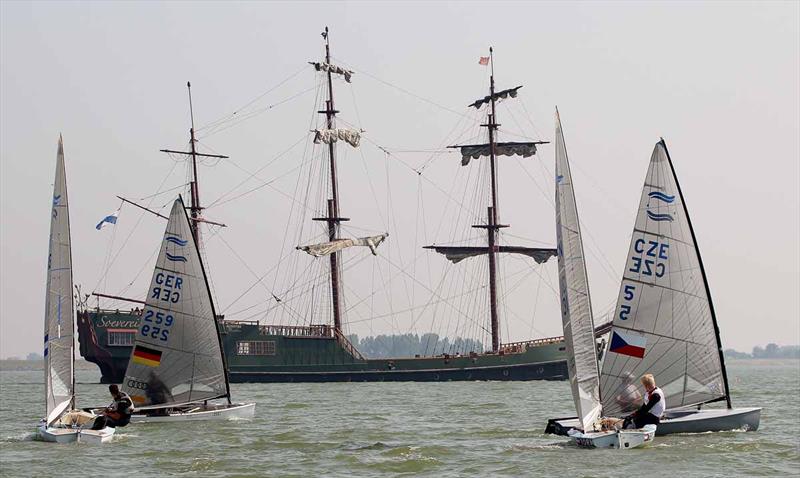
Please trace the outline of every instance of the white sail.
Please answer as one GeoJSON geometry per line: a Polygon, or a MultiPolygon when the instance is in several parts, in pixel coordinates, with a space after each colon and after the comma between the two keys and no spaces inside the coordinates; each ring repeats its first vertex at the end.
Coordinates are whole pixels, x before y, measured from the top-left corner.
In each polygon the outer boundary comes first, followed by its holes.
{"type": "Polygon", "coordinates": [[[137,406],[157,407],[201,401],[229,395],[214,309],[203,267],[190,227],[182,199],[178,198],[173,205],[163,239],[131,356],[122,387],[132,398],[137,406]]]}
{"type": "Polygon", "coordinates": [[[48,425],[58,419],[71,405],[74,395],[73,384],[74,312],[70,230],[68,204],[63,147],[63,139],[59,138],[54,188],[52,200],[45,305],[44,333],[45,385],[47,420],[48,425]]]}
{"type": "Polygon", "coordinates": [[[296,249],[306,252],[311,256],[318,257],[329,255],[349,247],[360,246],[368,247],[373,255],[377,255],[377,247],[388,237],[388,233],[384,233],[376,236],[371,236],[359,238],[339,239],[328,242],[303,246],[297,246],[296,249]]]}
{"type": "Polygon", "coordinates": [[[633,408],[631,393],[644,373],[652,373],[665,394],[666,404],[669,408],[694,405],[726,397],[723,368],[710,298],[686,207],[663,139],[653,150],[640,202],[601,375],[601,390],[605,415],[620,416],[633,408]]]}
{"type": "Polygon", "coordinates": [[[559,116],[556,111],[556,139],[555,143],[556,173],[557,249],[563,330],[567,351],[567,364],[574,402],[583,430],[587,432],[592,430],[602,411],[600,400],[598,366],[593,321],[585,259],[573,186],[564,139],[559,116]]]}

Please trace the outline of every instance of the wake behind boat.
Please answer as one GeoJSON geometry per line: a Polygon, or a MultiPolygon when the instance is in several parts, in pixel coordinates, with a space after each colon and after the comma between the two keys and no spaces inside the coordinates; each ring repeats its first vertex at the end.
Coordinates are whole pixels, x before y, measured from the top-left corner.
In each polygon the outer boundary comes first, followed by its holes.
{"type": "Polygon", "coordinates": [[[136,406],[130,422],[157,421],[182,421],[231,418],[251,418],[254,414],[255,403],[232,403],[224,355],[222,349],[213,302],[194,234],[181,197],[174,202],[162,242],[132,353],[121,389],[130,396],[136,406]],[[226,399],[224,403],[212,402],[219,399],[226,399]]]}
{"type": "Polygon", "coordinates": [[[114,428],[105,428],[101,430],[88,430],[94,422],[95,415],[75,409],[74,338],[74,310],[71,246],[68,203],[63,146],[63,139],[59,138],[56,169],[52,201],[45,305],[44,332],[44,356],[46,417],[42,419],[37,429],[37,436],[48,442],[67,443],[77,441],[99,443],[110,441],[114,433],[114,428]]]}
{"type": "MultiPolygon", "coordinates": [[[[686,205],[666,144],[663,139],[655,145],[643,190],[620,291],[612,329],[602,368],[600,389],[604,411],[613,415],[627,414],[640,405],[641,395],[633,382],[644,373],[651,372],[662,383],[667,407],[657,430],[656,435],[733,430],[737,429],[755,431],[759,428],[761,408],[732,408],[719,329],[707,279],[686,205]],[[726,409],[702,409],[705,404],[726,401],[726,409]]],[[[546,432],[564,435],[580,424],[576,417],[549,420],[546,432]]]]}

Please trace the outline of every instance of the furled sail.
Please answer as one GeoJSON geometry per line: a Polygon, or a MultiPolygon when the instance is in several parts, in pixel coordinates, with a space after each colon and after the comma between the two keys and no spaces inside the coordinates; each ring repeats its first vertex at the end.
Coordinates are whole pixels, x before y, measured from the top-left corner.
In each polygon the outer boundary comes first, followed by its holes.
{"type": "Polygon", "coordinates": [[[312,130],[315,134],[314,143],[318,144],[322,143],[329,144],[342,140],[354,147],[360,146],[361,134],[362,131],[349,128],[335,128],[333,129],[312,130]]]}
{"type": "Polygon", "coordinates": [[[494,95],[488,95],[483,98],[477,100],[468,106],[470,107],[474,107],[479,110],[483,105],[490,103],[493,96],[496,101],[500,99],[505,99],[508,97],[515,98],[518,94],[518,90],[523,87],[521,85],[514,88],[504,90],[494,93],[494,95]]]}
{"type": "MultiPolygon", "coordinates": [[[[471,257],[487,254],[490,250],[485,246],[437,246],[424,246],[425,249],[432,249],[443,255],[454,264],[471,257]]],[[[513,253],[525,255],[531,257],[539,264],[546,262],[551,257],[556,256],[556,249],[546,248],[535,248],[516,246],[496,246],[495,252],[502,253],[513,253]]]]}
{"type": "Polygon", "coordinates": [[[53,196],[52,200],[45,305],[44,335],[45,385],[47,423],[51,424],[70,408],[74,395],[73,385],[74,311],[70,229],[63,146],[62,138],[59,139],[53,196]]]}
{"type": "Polygon", "coordinates": [[[559,283],[563,329],[567,350],[567,364],[574,402],[584,431],[591,431],[603,411],[600,400],[599,377],[593,319],[585,260],[573,184],[560,119],[556,111],[556,135],[555,148],[556,168],[555,189],[559,283]]]}
{"type": "Polygon", "coordinates": [[[670,408],[694,405],[722,399],[728,395],[711,301],[702,265],[684,200],[663,139],[654,148],[644,185],[617,303],[613,325],[601,373],[601,393],[605,415],[620,416],[635,406],[635,388],[640,377],[651,372],[666,395],[666,405],[670,408]]]}
{"type": "MultiPolygon", "coordinates": [[[[499,142],[495,144],[495,154],[498,156],[511,156],[518,155],[526,158],[535,155],[537,151],[537,145],[547,143],[545,142],[499,142]]],[[[491,144],[466,145],[456,146],[460,149],[462,156],[461,166],[467,166],[471,159],[477,159],[481,157],[489,157],[491,153],[491,144]]]]}
{"type": "Polygon", "coordinates": [[[296,247],[296,249],[304,251],[315,257],[327,256],[334,253],[349,247],[358,246],[364,246],[369,247],[373,255],[377,255],[376,249],[388,236],[388,232],[380,235],[359,238],[343,239],[338,239],[333,241],[317,244],[296,247]]]}
{"type": "Polygon", "coordinates": [[[317,62],[309,62],[309,64],[313,65],[317,71],[332,72],[330,73],[339,74],[343,76],[346,82],[350,83],[352,76],[354,73],[353,71],[346,69],[342,67],[327,63],[317,62]]]}
{"type": "Polygon", "coordinates": [[[229,395],[217,325],[212,301],[202,263],[190,227],[182,199],[179,197],[173,204],[157,260],[132,353],[123,384],[123,390],[131,396],[137,406],[156,408],[201,401],[229,395]]]}

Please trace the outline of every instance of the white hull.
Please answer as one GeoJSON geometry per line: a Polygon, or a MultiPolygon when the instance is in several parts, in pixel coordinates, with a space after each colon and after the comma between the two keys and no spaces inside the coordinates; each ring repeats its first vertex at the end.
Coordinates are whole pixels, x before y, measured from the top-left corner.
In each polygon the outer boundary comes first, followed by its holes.
{"type": "Polygon", "coordinates": [[[50,426],[42,422],[37,428],[37,434],[44,442],[67,443],[77,442],[93,444],[108,443],[112,438],[116,429],[107,427],[101,430],[90,430],[97,415],[83,411],[74,410],[64,414],[50,426]]]}
{"type": "Polygon", "coordinates": [[[645,427],[638,429],[584,433],[577,430],[570,430],[569,435],[573,443],[582,448],[599,448],[630,449],[651,443],[656,435],[656,425],[646,425],[645,427]]]}
{"type": "Polygon", "coordinates": [[[192,408],[188,408],[177,410],[164,414],[156,414],[156,411],[151,411],[135,412],[131,417],[131,423],[155,423],[214,420],[223,420],[235,418],[249,419],[254,417],[255,403],[232,403],[234,404],[214,405],[210,404],[206,406],[200,405],[192,408]]]}
{"type": "Polygon", "coordinates": [[[49,427],[44,424],[40,424],[37,429],[37,434],[43,441],[59,443],[69,443],[76,442],[78,438],[79,430],[77,429],[57,427],[49,427]]]}
{"type": "MultiPolygon", "coordinates": [[[[733,430],[756,431],[760,424],[760,418],[761,408],[749,407],[745,408],[718,409],[710,408],[698,410],[694,409],[681,409],[667,410],[657,429],[656,435],[660,436],[678,433],[699,433],[729,431],[733,430]]],[[[567,435],[570,430],[581,426],[576,418],[566,418],[549,420],[546,432],[561,435],[567,435]]]]}

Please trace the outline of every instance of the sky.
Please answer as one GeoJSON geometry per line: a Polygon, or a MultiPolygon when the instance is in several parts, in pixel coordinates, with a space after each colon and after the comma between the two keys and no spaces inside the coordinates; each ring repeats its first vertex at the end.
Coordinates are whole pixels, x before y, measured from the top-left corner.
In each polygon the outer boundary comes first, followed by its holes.
{"type": "MultiPolygon", "coordinates": [[[[200,150],[231,156],[229,160],[206,161],[199,167],[205,218],[228,224],[224,229],[209,227],[203,243],[217,308],[231,318],[259,318],[271,293],[286,289],[285,278],[273,272],[309,232],[287,234],[297,170],[309,157],[318,76],[306,62],[322,59],[322,28],[330,27],[334,60],[356,71],[351,84],[336,80],[337,102],[343,122],[366,130],[360,152],[339,148],[343,213],[353,219],[353,231],[390,232],[381,266],[371,265],[368,252],[354,253],[353,268],[347,271],[348,331],[362,335],[432,331],[460,334],[465,329],[436,322],[430,309],[413,308],[447,292],[437,287],[454,266],[421,253],[421,245],[468,237],[472,219],[454,191],[470,191],[469,169],[458,166],[458,156],[441,152],[462,130],[477,131],[480,119],[465,106],[487,93],[487,69],[477,62],[493,45],[498,88],[522,85],[519,101],[507,100],[499,113],[504,133],[552,141],[556,105],[563,123],[583,226],[594,310],[602,313],[615,303],[642,184],[653,145],[662,136],[667,141],[696,231],[725,346],[748,351],[756,344],[800,344],[800,7],[797,2],[485,2],[4,2],[0,2],[0,358],[41,351],[49,214],[57,139],[63,133],[70,201],[75,282],[84,290],[144,297],[164,225],[160,219],[126,205],[116,226],[97,231],[94,224],[120,206],[117,194],[165,211],[187,180],[186,163],[157,150],[187,148],[189,121],[185,82],[191,81],[200,150]],[[362,303],[374,296],[380,304],[367,310],[362,303]],[[389,292],[374,292],[377,281],[389,292]],[[217,129],[206,125],[227,118],[217,129]]],[[[555,243],[552,197],[553,148],[545,144],[534,159],[514,159],[500,165],[502,217],[527,244],[555,243]]],[[[510,294],[502,310],[504,342],[561,334],[553,264],[535,269],[509,260],[502,270],[510,276],[527,269],[526,281],[504,283],[510,294]]]]}

